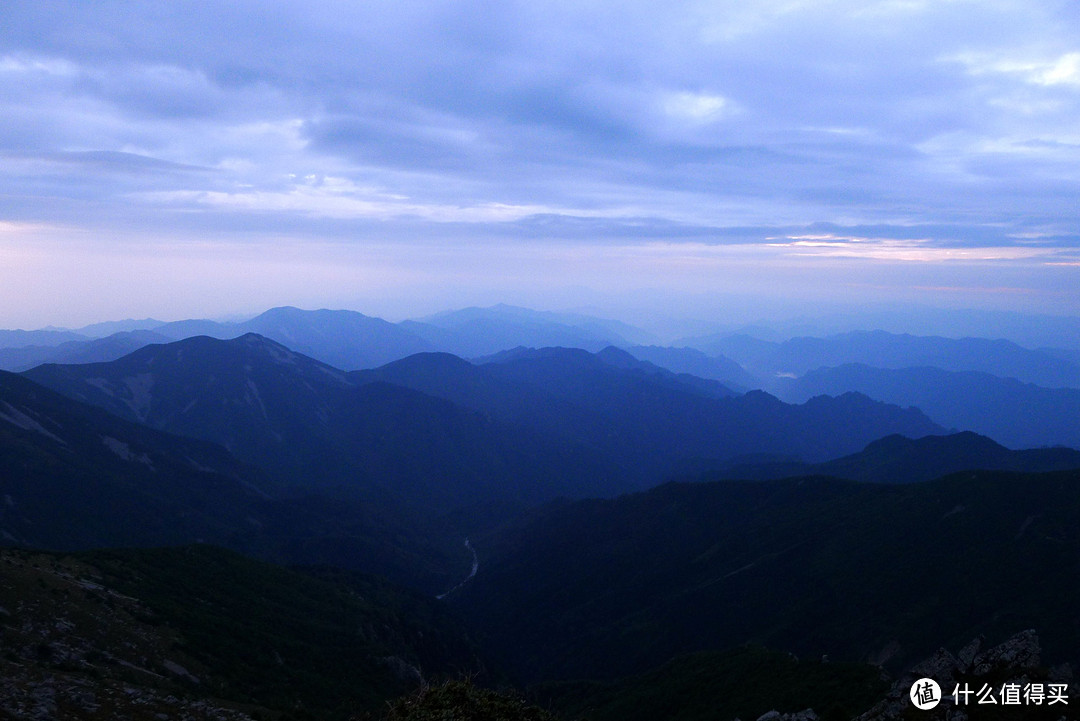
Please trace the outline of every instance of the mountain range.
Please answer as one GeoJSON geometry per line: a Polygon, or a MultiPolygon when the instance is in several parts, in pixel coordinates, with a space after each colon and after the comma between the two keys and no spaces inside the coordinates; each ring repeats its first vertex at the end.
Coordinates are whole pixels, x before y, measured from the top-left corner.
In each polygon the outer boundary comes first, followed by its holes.
{"type": "Polygon", "coordinates": [[[780,342],[764,340],[745,335],[717,335],[683,339],[675,344],[695,348],[711,355],[722,355],[735,361],[769,386],[775,377],[797,377],[819,368],[855,363],[881,368],[933,367],[948,371],[974,371],[1051,388],[1062,387],[1080,388],[1080,365],[1049,350],[1024,348],[1008,340],[975,338],[949,338],[890,333],[883,331],[856,331],[821,338],[799,337],[780,342]]]}
{"type": "MultiPolygon", "coordinates": [[[[773,699],[827,710],[826,717],[848,718],[881,698],[881,671],[900,672],[941,646],[958,648],[980,633],[995,642],[1038,627],[1050,663],[1079,662],[1076,617],[1080,451],[1051,444],[1074,444],[1077,389],[1033,384],[1067,379],[1076,360],[1068,351],[1023,349],[1004,342],[869,334],[775,342],[727,336],[698,348],[666,348],[628,325],[497,305],[395,324],[351,312],[279,308],[239,323],[126,321],[80,330],[81,340],[53,331],[18,335],[8,358],[52,360],[16,374],[0,372],[0,537],[5,545],[52,551],[0,553],[11,587],[0,591],[0,629],[5,645],[0,713],[100,718],[105,698],[110,705],[128,691],[161,714],[191,714],[197,703],[224,718],[342,718],[358,709],[409,709],[415,701],[384,702],[435,673],[488,668],[488,679],[542,684],[531,691],[573,718],[650,718],[646,709],[679,709],[680,718],[710,718],[702,705],[755,715],[773,699]],[[780,677],[791,687],[782,697],[768,686],[780,677]],[[106,617],[120,628],[110,637],[97,622],[106,617]],[[86,604],[103,604],[113,615],[88,612],[86,604]]],[[[1064,671],[1038,668],[1039,678],[1063,678],[1064,671]]],[[[456,704],[489,698],[466,690],[456,704]]]]}
{"type": "Polygon", "coordinates": [[[419,390],[501,419],[587,444],[615,460],[628,477],[654,483],[685,462],[698,459],[731,459],[742,455],[766,453],[820,460],[860,449],[868,441],[893,432],[919,436],[943,431],[919,412],[879,404],[856,394],[817,399],[799,406],[787,405],[761,391],[738,395],[721,386],[687,381],[684,377],[634,360],[625,353],[611,349],[595,354],[579,349],[552,348],[509,352],[475,365],[450,356],[418,356],[352,375],[358,384],[379,380],[419,390]]]}
{"type": "Polygon", "coordinates": [[[1080,388],[1046,388],[1011,378],[1001,378],[977,371],[950,371],[929,367],[914,367],[894,369],[876,368],[860,364],[845,364],[836,367],[814,370],[799,378],[784,381],[777,385],[777,393],[790,402],[800,402],[813,396],[855,391],[884,402],[919,408],[945,427],[968,430],[989,436],[1012,448],[1062,445],[1080,449],[1080,388]]]}
{"type": "Polygon", "coordinates": [[[0,499],[0,535],[8,545],[61,550],[113,547],[147,547],[199,542],[214,543],[278,562],[325,563],[377,573],[435,593],[449,587],[453,578],[467,570],[466,558],[439,535],[420,530],[412,516],[388,498],[357,500],[280,497],[277,480],[262,469],[240,461],[219,445],[159,431],[63,396],[19,376],[0,371],[0,499]]]}
{"type": "Polygon", "coordinates": [[[345,373],[260,336],[249,334],[225,342],[203,336],[144,348],[111,364],[43,365],[26,373],[27,378],[123,417],[168,432],[219,443],[242,460],[261,467],[281,484],[298,493],[322,492],[357,499],[392,499],[446,512],[484,502],[495,505],[536,503],[561,495],[607,495],[616,491],[612,474],[596,455],[567,443],[504,424],[438,398],[388,383],[354,384],[345,373]]]}
{"type": "Polygon", "coordinates": [[[848,479],[868,483],[914,483],[932,480],[947,474],[965,470],[983,470],[1029,472],[1047,472],[1080,468],[1080,451],[1064,447],[1011,450],[984,436],[966,431],[942,436],[931,435],[916,439],[893,435],[876,440],[858,453],[815,464],[788,461],[758,462],[747,461],[719,466],[707,474],[717,478],[765,480],[801,476],[825,476],[848,479]]]}
{"type": "Polygon", "coordinates": [[[376,493],[444,509],[461,508],[481,502],[531,504],[561,496],[610,495],[657,483],[688,460],[730,460],[745,454],[769,454],[817,461],[858,450],[871,440],[892,433],[919,436],[943,431],[916,410],[901,410],[852,393],[791,407],[760,391],[739,396],[714,382],[692,379],[644,364],[615,349],[596,354],[574,349],[523,350],[477,366],[450,355],[416,355],[374,370],[348,374],[250,333],[228,342],[202,337],[144,348],[110,364],[42,365],[24,374],[34,381],[123,417],[161,430],[215,442],[297,489],[332,491],[359,498],[376,493]]]}

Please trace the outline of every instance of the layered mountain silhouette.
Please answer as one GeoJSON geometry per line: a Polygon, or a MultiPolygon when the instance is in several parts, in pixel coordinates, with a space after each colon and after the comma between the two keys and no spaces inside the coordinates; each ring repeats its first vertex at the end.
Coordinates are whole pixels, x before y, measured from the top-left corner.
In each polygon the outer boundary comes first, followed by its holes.
{"type": "Polygon", "coordinates": [[[819,398],[795,407],[759,391],[736,396],[721,385],[684,377],[640,362],[613,348],[594,355],[580,349],[551,348],[508,351],[475,365],[447,355],[417,356],[349,376],[357,383],[380,381],[406,386],[510,422],[587,444],[615,460],[639,486],[661,480],[691,459],[729,460],[746,454],[769,454],[818,461],[854,452],[876,438],[895,433],[916,437],[944,431],[918,411],[880,404],[858,394],[819,398]]]}
{"type": "MultiPolygon", "coordinates": [[[[382,319],[347,310],[303,310],[292,307],[273,308],[247,321],[231,322],[192,319],[154,325],[153,330],[159,337],[176,340],[203,335],[220,339],[232,339],[248,333],[256,333],[323,362],[345,370],[372,368],[419,352],[430,351],[450,352],[465,357],[485,355],[522,345],[535,346],[564,345],[599,350],[609,345],[623,345],[652,339],[645,332],[620,322],[583,315],[544,312],[500,304],[487,308],[468,308],[395,324],[382,319]]],[[[65,360],[40,348],[32,353],[12,354],[12,360],[2,367],[19,371],[42,362],[85,362],[65,360]]],[[[34,336],[12,331],[11,344],[29,345],[35,337],[43,347],[47,338],[55,338],[52,345],[67,340],[84,343],[86,338],[72,333],[34,336]]],[[[6,357],[0,353],[0,364],[6,357]]],[[[111,329],[111,324],[98,324],[111,329]]]]}
{"type": "Polygon", "coordinates": [[[385,320],[346,310],[323,310],[307,311],[292,307],[280,307],[271,309],[243,323],[218,323],[211,321],[182,321],[166,324],[155,329],[160,334],[176,339],[205,335],[221,339],[231,339],[250,333],[256,333],[323,362],[347,370],[374,367],[410,354],[432,349],[423,339],[385,320]]]}
{"type": "Polygon", "coordinates": [[[86,336],[73,331],[63,330],[53,330],[44,329],[40,330],[0,330],[0,348],[15,348],[31,346],[55,346],[65,342],[86,340],[86,336]]]}
{"type": "Polygon", "coordinates": [[[427,340],[433,348],[467,358],[482,356],[521,346],[533,347],[560,346],[580,348],[594,352],[611,345],[625,345],[642,341],[651,337],[645,332],[624,323],[577,314],[545,312],[501,304],[486,308],[475,307],[442,313],[417,320],[403,322],[400,326],[427,340]]]}
{"type": "Polygon", "coordinates": [[[113,363],[39,367],[25,374],[37,382],[126,418],[161,430],[222,444],[240,459],[259,466],[296,492],[328,492],[352,498],[402,500],[420,509],[448,511],[481,503],[522,506],[561,496],[611,495],[621,489],[617,475],[604,459],[587,448],[504,423],[415,390],[385,383],[354,385],[343,372],[253,333],[227,341],[201,337],[144,348],[113,363]]]}
{"type": "Polygon", "coordinates": [[[14,371],[22,371],[44,363],[84,363],[112,361],[147,345],[169,341],[167,337],[149,330],[135,330],[118,332],[101,338],[72,340],[55,345],[37,345],[9,348],[0,348],[0,369],[14,371]]]}
{"type": "Polygon", "coordinates": [[[747,390],[760,387],[760,381],[734,361],[721,355],[710,356],[697,349],[654,346],[633,346],[625,349],[629,353],[640,360],[649,362],[677,373],[683,373],[703,378],[716,380],[738,390],[747,390]]]}
{"type": "Polygon", "coordinates": [[[856,451],[873,439],[892,433],[919,436],[942,431],[917,410],[903,410],[851,394],[790,406],[760,391],[736,397],[718,383],[679,375],[645,364],[613,348],[597,354],[571,349],[519,350],[477,366],[446,354],[417,355],[374,370],[346,374],[255,334],[227,341],[201,337],[145,348],[113,363],[39,367],[25,374],[35,381],[124,417],[162,430],[220,443],[240,458],[276,473],[283,481],[302,488],[367,493],[377,490],[430,505],[466,505],[483,499],[532,504],[559,496],[609,495],[661,481],[687,459],[731,459],[744,454],[767,453],[818,461],[856,451]]]}
{"type": "Polygon", "coordinates": [[[846,364],[836,367],[819,369],[782,384],[779,391],[785,399],[796,402],[816,395],[858,391],[878,400],[903,406],[917,406],[937,422],[947,427],[974,431],[991,437],[1013,448],[1060,445],[1080,448],[1080,388],[1047,388],[1009,378],[1002,378],[975,371],[958,372],[926,367],[894,369],[876,368],[859,364],[846,364]]]}
{"type": "Polygon", "coordinates": [[[713,471],[712,476],[734,479],[776,479],[795,476],[821,475],[873,483],[909,483],[925,481],[963,470],[987,470],[1029,472],[1045,472],[1080,468],[1080,451],[1069,448],[1041,448],[1022,450],[1011,450],[986,437],[969,431],[943,436],[926,436],[916,440],[895,434],[875,441],[858,453],[817,464],[778,461],[757,463],[746,462],[727,465],[713,471]]]}
{"type": "MultiPolygon", "coordinates": [[[[179,653],[219,698],[328,719],[341,711],[333,687],[352,678],[335,664],[365,669],[357,684],[371,709],[446,660],[475,668],[473,647],[432,604],[342,569],[379,573],[453,605],[503,669],[522,682],[592,678],[593,682],[545,687],[572,714],[598,708],[618,719],[632,689],[640,718],[656,717],[674,692],[690,706],[712,704],[717,678],[735,686],[790,679],[807,703],[849,718],[850,688],[879,694],[879,663],[895,671],[943,646],[958,648],[980,633],[996,640],[1031,627],[1040,628],[1049,662],[1080,661],[1074,598],[1080,553],[1080,451],[1057,447],[1016,451],[1006,447],[1074,441],[1076,359],[1067,351],[1031,351],[1003,342],[865,333],[776,343],[731,335],[697,342],[698,348],[663,348],[630,326],[583,316],[495,305],[394,324],[352,312],[277,308],[244,323],[125,321],[64,334],[10,335],[25,364],[49,360],[18,375],[0,373],[0,537],[5,545],[55,549],[199,545],[165,551],[101,552],[78,559],[5,551],[2,562],[35,588],[41,622],[1,662],[25,686],[109,659],[150,658],[147,694],[164,714],[186,709],[168,694],[191,680],[173,668],[179,653]],[[73,600],[129,611],[131,628],[163,650],[134,657],[106,647],[87,658],[50,619],[78,616],[73,600]],[[306,579],[209,547],[210,543],[275,563],[308,565],[306,579]],[[851,685],[814,696],[841,665],[851,685]],[[753,388],[758,374],[790,403],[753,388]]],[[[731,712],[747,715],[771,698],[758,687],[731,712]]],[[[97,678],[130,684],[128,667],[110,660],[97,678]]],[[[4,622],[5,641],[27,627],[4,622]]]]}
{"type": "Polygon", "coordinates": [[[934,367],[950,371],[974,371],[1049,387],[1080,387],[1080,365],[1052,351],[1026,349],[1010,341],[978,338],[949,338],[890,333],[883,331],[858,331],[820,338],[800,337],[781,342],[768,341],[744,335],[718,335],[684,339],[678,343],[710,354],[727,356],[766,382],[779,374],[797,377],[815,369],[857,363],[880,368],[934,367]]]}

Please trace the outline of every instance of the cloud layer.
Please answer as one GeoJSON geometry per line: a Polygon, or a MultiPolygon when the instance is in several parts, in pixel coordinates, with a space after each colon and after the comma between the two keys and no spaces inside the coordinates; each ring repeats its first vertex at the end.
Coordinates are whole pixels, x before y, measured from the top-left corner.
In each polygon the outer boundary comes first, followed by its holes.
{"type": "MultiPolygon", "coordinates": [[[[200,241],[259,244],[264,253],[314,240],[344,244],[343,255],[372,247],[402,249],[384,264],[406,274],[419,249],[441,248],[490,276],[506,269],[481,267],[486,243],[560,254],[565,247],[610,249],[616,259],[629,247],[751,247],[759,260],[981,264],[1027,268],[1029,286],[1061,294],[1062,276],[1080,260],[1080,8],[1068,1],[938,0],[695,2],[369,2],[91,3],[12,0],[0,8],[0,236],[9,249],[59,247],[76,237],[87,259],[94,257],[93,238],[123,239],[139,247],[200,241]]],[[[603,278],[582,271],[563,280],[602,288],[603,278]]],[[[1077,312],[1077,298],[1058,298],[1062,311],[1077,312]]]]}

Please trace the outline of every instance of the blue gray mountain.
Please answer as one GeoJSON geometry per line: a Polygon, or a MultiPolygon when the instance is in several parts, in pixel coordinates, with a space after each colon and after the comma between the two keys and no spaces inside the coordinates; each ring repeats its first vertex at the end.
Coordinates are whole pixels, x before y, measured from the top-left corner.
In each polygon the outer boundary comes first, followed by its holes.
{"type": "Polygon", "coordinates": [[[1001,378],[977,371],[950,371],[928,367],[889,369],[857,364],[847,364],[836,367],[814,370],[799,378],[786,381],[776,387],[783,398],[796,403],[819,394],[833,395],[854,390],[884,402],[905,406],[916,406],[945,427],[972,431],[989,436],[1011,448],[1028,448],[1059,445],[1080,448],[1080,388],[1047,388],[1009,378],[1001,378]]]}
{"type": "Polygon", "coordinates": [[[820,338],[800,337],[781,342],[767,341],[744,335],[716,335],[683,340],[679,344],[693,347],[713,355],[724,355],[734,360],[752,373],[766,380],[780,375],[798,377],[814,369],[856,363],[882,368],[934,367],[951,371],[975,371],[1049,387],[1080,387],[1080,365],[1055,352],[1024,348],[1010,341],[978,338],[950,338],[889,333],[882,331],[860,331],[820,338]]]}

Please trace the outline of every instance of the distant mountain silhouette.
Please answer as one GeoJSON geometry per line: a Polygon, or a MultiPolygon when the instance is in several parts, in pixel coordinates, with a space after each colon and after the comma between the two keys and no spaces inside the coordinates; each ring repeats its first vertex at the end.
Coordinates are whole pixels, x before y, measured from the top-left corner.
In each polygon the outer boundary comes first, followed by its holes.
{"type": "Polygon", "coordinates": [[[57,345],[10,348],[0,348],[0,369],[12,371],[22,371],[44,363],[79,363],[100,362],[114,360],[149,344],[165,342],[169,338],[148,330],[118,332],[105,337],[67,341],[57,345]]]}
{"type": "Polygon", "coordinates": [[[165,323],[153,330],[173,340],[179,340],[202,335],[215,338],[226,339],[242,335],[243,331],[236,326],[240,324],[222,322],[203,319],[187,319],[165,323]]]}
{"type": "Polygon", "coordinates": [[[486,308],[468,308],[401,323],[402,327],[424,338],[435,349],[468,358],[477,357],[520,346],[534,347],[553,346],[575,347],[595,351],[611,345],[626,345],[649,336],[642,331],[617,321],[605,320],[583,315],[535,311],[529,309],[501,304],[486,308]]]}
{"type": "Polygon", "coordinates": [[[685,372],[677,372],[649,361],[640,359],[625,350],[610,346],[598,352],[595,356],[614,368],[643,372],[654,380],[673,384],[676,388],[689,389],[707,396],[719,398],[733,397],[740,394],[719,381],[685,372]]]}
{"type": "Polygon", "coordinates": [[[775,479],[796,476],[821,475],[875,483],[909,483],[925,481],[963,470],[984,470],[1030,472],[1045,472],[1080,468],[1080,451],[1067,448],[1051,448],[1011,451],[992,439],[970,432],[942,436],[929,436],[913,439],[898,435],[887,436],[871,443],[859,453],[818,464],[784,462],[731,464],[715,471],[710,475],[736,479],[775,479]]]}
{"type": "Polygon", "coordinates": [[[848,364],[832,368],[819,369],[778,386],[784,398],[795,402],[816,395],[858,391],[878,400],[903,406],[917,406],[937,422],[947,427],[970,430],[987,435],[1012,448],[1063,445],[1080,448],[1080,388],[1045,388],[1013,379],[1001,378],[974,371],[952,372],[934,368],[883,369],[857,364],[848,364]]]}
{"type": "Polygon", "coordinates": [[[474,366],[448,355],[415,356],[374,370],[349,374],[354,383],[381,381],[406,386],[504,420],[586,444],[621,465],[629,483],[656,483],[689,459],[729,460],[748,453],[769,453],[820,461],[854,452],[872,440],[891,433],[919,436],[944,432],[920,412],[877,403],[857,394],[815,400],[800,406],[787,405],[763,392],[728,397],[725,388],[651,367],[615,350],[592,354],[580,349],[547,348],[509,350],[474,366]]]}
{"type": "Polygon", "coordinates": [[[744,391],[760,387],[758,379],[749,373],[734,361],[721,355],[710,356],[697,349],[654,346],[633,346],[625,349],[632,355],[641,360],[650,362],[677,373],[683,373],[695,376],[719,381],[735,390],[744,391]]]}
{"type": "Polygon", "coordinates": [[[176,340],[202,335],[220,339],[232,339],[248,333],[256,333],[323,362],[345,370],[373,368],[420,352],[433,351],[448,352],[464,357],[480,356],[519,346],[542,346],[561,345],[599,350],[610,345],[625,345],[650,338],[643,331],[619,322],[582,315],[544,312],[498,304],[489,308],[469,308],[396,324],[348,310],[303,310],[291,307],[274,308],[245,322],[227,323],[205,320],[186,320],[163,324],[153,329],[161,335],[176,340]]]}
{"type": "Polygon", "coordinates": [[[974,338],[955,339],[929,336],[898,335],[881,331],[859,331],[821,338],[801,337],[778,343],[737,335],[720,335],[686,339],[679,342],[711,354],[721,354],[733,359],[749,371],[764,378],[785,374],[800,376],[814,369],[856,363],[882,368],[935,367],[951,371],[975,371],[1049,387],[1080,387],[1080,366],[1051,352],[1027,349],[1009,341],[974,338]]]}
{"type": "Polygon", "coordinates": [[[0,330],[0,348],[18,348],[30,346],[55,346],[65,342],[87,340],[86,336],[73,331],[61,330],[0,330]]]}
{"type": "Polygon", "coordinates": [[[245,322],[224,324],[211,321],[181,321],[160,326],[156,332],[178,340],[199,335],[223,339],[232,339],[248,333],[256,333],[330,365],[347,370],[375,367],[414,353],[434,348],[414,334],[384,320],[345,310],[319,310],[309,311],[291,307],[277,307],[245,322]]]}
{"type": "Polygon", "coordinates": [[[272,309],[240,325],[244,332],[257,333],[330,365],[346,370],[375,367],[411,354],[434,349],[431,345],[412,333],[388,321],[347,310],[323,310],[307,311],[285,307],[272,309]]]}
{"type": "Polygon", "coordinates": [[[138,331],[149,331],[166,324],[165,322],[150,318],[140,320],[130,319],[95,323],[76,329],[79,334],[93,338],[102,338],[119,333],[128,333],[138,331]]]}

